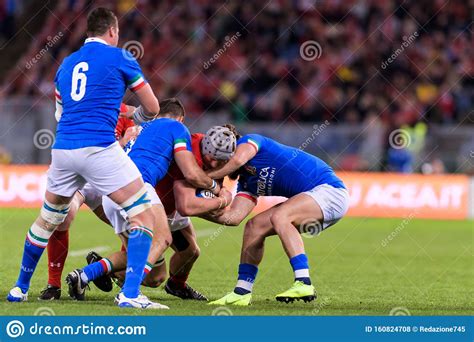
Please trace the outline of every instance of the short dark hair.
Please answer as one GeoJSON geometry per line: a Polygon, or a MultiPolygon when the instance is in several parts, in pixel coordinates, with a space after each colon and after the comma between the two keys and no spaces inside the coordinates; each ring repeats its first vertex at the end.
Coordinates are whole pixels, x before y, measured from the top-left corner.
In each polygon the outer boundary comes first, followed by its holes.
{"type": "Polygon", "coordinates": [[[240,139],[242,137],[240,133],[238,131],[236,127],[232,124],[229,123],[222,126],[228,128],[234,135],[236,138],[236,140],[240,139]]]}
{"type": "Polygon", "coordinates": [[[117,18],[113,12],[113,11],[103,7],[98,7],[90,12],[87,18],[87,36],[100,36],[105,34],[110,27],[117,27],[117,18]]]}
{"type": "Polygon", "coordinates": [[[185,115],[185,109],[181,101],[177,98],[172,97],[174,98],[170,98],[160,101],[160,111],[159,115],[177,117],[184,117],[185,115]]]}

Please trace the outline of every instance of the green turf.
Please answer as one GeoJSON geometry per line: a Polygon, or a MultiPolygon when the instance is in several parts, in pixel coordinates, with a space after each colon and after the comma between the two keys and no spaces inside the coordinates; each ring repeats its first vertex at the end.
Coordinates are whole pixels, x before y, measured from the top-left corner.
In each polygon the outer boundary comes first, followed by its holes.
{"type": "MultiPolygon", "coordinates": [[[[365,219],[347,218],[316,237],[304,239],[311,266],[311,274],[319,296],[317,300],[311,303],[282,304],[274,301],[274,295],[290,286],[292,282],[291,268],[278,239],[274,237],[267,239],[265,254],[254,289],[253,305],[245,308],[229,307],[230,312],[201,303],[179,300],[166,294],[163,289],[143,289],[146,295],[171,307],[170,311],[142,312],[117,309],[113,303],[114,293],[105,294],[93,287],[86,302],[76,302],[68,299],[64,284],[62,301],[40,302],[35,299],[47,280],[45,254],[33,279],[29,302],[17,304],[0,301],[0,315],[32,315],[40,308],[51,308],[56,315],[120,315],[124,314],[209,315],[214,313],[244,315],[388,315],[393,308],[407,309],[413,315],[450,315],[473,314],[474,269],[472,256],[473,250],[473,221],[458,222],[446,221],[386,219],[365,219]],[[391,241],[384,247],[381,242],[392,232],[397,232],[391,241]]],[[[194,220],[200,237],[201,255],[190,278],[190,284],[212,299],[218,298],[232,289],[235,282],[243,227],[222,229],[217,225],[200,220],[194,220]]],[[[2,260],[0,267],[0,295],[3,299],[16,280],[25,234],[38,210],[18,209],[0,209],[0,249],[2,260]]],[[[119,247],[118,241],[111,230],[87,211],[82,211],[74,222],[70,240],[70,251],[85,250],[99,246],[108,247],[110,252],[119,247]]],[[[85,264],[84,256],[72,256],[67,261],[65,270],[69,271],[85,264]]]]}

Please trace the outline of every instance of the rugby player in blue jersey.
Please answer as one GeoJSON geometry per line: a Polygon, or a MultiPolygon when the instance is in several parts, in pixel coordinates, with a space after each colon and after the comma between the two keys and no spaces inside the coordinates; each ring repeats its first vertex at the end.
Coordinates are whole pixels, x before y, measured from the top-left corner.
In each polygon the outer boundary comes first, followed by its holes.
{"type": "Polygon", "coordinates": [[[116,47],[119,39],[118,21],[113,12],[104,8],[96,8],[87,17],[87,39],[81,48],[64,59],[55,76],[56,96],[56,114],[60,118],[57,128],[55,143],[52,148],[52,159],[48,174],[47,186],[44,203],[39,216],[32,225],[27,235],[18,279],[14,287],[7,296],[8,301],[17,302],[26,301],[32,275],[52,233],[66,219],[73,195],[87,183],[119,205],[126,211],[131,220],[132,231],[146,231],[150,234],[134,234],[134,238],[129,240],[126,278],[119,307],[160,308],[139,292],[145,264],[151,244],[154,222],[149,195],[138,169],[115,140],[114,131],[118,118],[120,104],[127,88],[135,93],[142,105],[133,112],[133,118],[138,123],[150,120],[160,112],[159,102],[145,79],[138,63],[129,52],[116,47]]]}
{"type": "Polygon", "coordinates": [[[344,184],[327,164],[318,158],[301,150],[281,144],[267,137],[257,134],[248,134],[238,139],[236,152],[226,165],[209,173],[210,178],[218,179],[237,172],[239,176],[237,194],[228,210],[222,212],[210,218],[216,222],[231,225],[239,225],[256,205],[259,196],[285,196],[288,200],[257,215],[248,221],[245,226],[237,283],[233,291],[222,298],[210,303],[218,305],[250,305],[252,289],[264,251],[264,242],[267,236],[278,235],[293,269],[295,281],[290,289],[276,296],[277,301],[290,302],[297,300],[312,301],[316,296],[315,289],[311,282],[308,261],[300,233],[316,233],[334,224],[343,217],[348,208],[349,196],[344,184]]]}
{"type": "MultiPolygon", "coordinates": [[[[120,235],[122,240],[128,247],[127,251],[129,254],[130,242],[138,235],[148,235],[154,240],[148,259],[148,265],[143,267],[148,271],[141,274],[143,281],[153,265],[155,265],[163,253],[172,244],[172,237],[168,223],[168,219],[162,203],[154,188],[166,175],[172,161],[174,161],[188,183],[197,188],[210,190],[215,194],[226,194],[217,183],[207,176],[196,160],[192,151],[190,132],[183,123],[184,117],[184,107],[178,99],[172,98],[162,101],[163,109],[157,118],[143,125],[142,131],[131,146],[128,155],[141,173],[150,197],[150,202],[155,219],[155,237],[147,230],[135,231],[131,229],[130,218],[125,210],[107,197],[103,197],[102,205],[105,213],[116,233],[120,235]]],[[[113,265],[107,259],[87,265],[84,269],[77,269],[67,275],[66,280],[69,286],[69,293],[74,299],[83,300],[88,283],[113,270],[113,265]]],[[[213,202],[219,205],[212,208],[221,208],[230,201],[230,194],[227,199],[220,199],[213,202]]],[[[122,300],[123,292],[117,298],[119,304],[122,300]]],[[[156,303],[154,303],[164,309],[169,307],[156,303]]]]}

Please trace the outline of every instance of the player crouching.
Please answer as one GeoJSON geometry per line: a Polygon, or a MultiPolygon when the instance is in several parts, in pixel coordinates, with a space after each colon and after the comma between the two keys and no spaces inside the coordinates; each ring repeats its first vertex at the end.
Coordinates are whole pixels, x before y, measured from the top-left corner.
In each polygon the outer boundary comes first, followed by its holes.
{"type": "Polygon", "coordinates": [[[256,134],[248,134],[238,140],[235,154],[228,163],[221,168],[208,174],[213,178],[218,179],[236,172],[238,173],[238,192],[229,209],[212,218],[215,222],[237,226],[255,208],[259,196],[286,196],[288,200],[262,212],[248,221],[245,226],[237,283],[234,290],[219,300],[209,303],[217,305],[250,305],[252,290],[258,271],[258,266],[263,258],[265,241],[268,236],[277,235],[280,239],[294,273],[294,283],[289,289],[277,295],[275,300],[288,303],[296,300],[313,301],[317,296],[310,278],[309,263],[305,250],[303,241],[300,234],[305,233],[316,234],[339,221],[347,211],[349,203],[349,195],[343,182],[324,161],[299,149],[281,144],[267,137],[256,134]]]}

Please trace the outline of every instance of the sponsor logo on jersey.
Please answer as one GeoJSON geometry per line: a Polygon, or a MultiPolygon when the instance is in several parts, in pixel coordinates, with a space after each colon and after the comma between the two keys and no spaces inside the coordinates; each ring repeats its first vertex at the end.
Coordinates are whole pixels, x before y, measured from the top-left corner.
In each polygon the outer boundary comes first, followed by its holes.
{"type": "Polygon", "coordinates": [[[258,177],[257,184],[257,195],[260,196],[272,196],[272,192],[273,182],[275,174],[275,170],[276,171],[274,167],[265,167],[260,170],[258,177]]]}
{"type": "Polygon", "coordinates": [[[254,176],[257,174],[257,171],[255,167],[248,164],[247,163],[244,167],[245,171],[254,176]]]}

